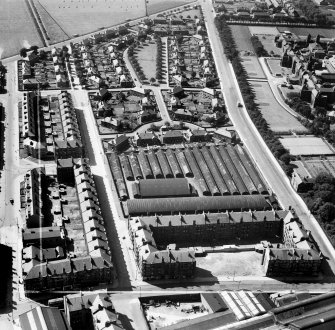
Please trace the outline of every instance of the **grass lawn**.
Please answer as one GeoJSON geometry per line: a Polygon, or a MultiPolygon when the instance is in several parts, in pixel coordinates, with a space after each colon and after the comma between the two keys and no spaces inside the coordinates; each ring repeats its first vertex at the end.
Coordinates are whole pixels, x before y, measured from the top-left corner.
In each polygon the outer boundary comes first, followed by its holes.
{"type": "Polygon", "coordinates": [[[257,34],[264,35],[272,35],[274,36],[278,34],[279,32],[277,28],[276,27],[264,26],[249,26],[250,33],[252,34],[259,35],[257,34]]]}
{"type": "Polygon", "coordinates": [[[283,71],[281,66],[280,63],[280,58],[274,58],[270,59],[265,59],[266,62],[270,70],[271,74],[279,76],[279,75],[283,75],[283,71]]]}
{"type": "Polygon", "coordinates": [[[265,74],[258,60],[257,56],[241,56],[242,64],[244,67],[247,73],[250,78],[266,78],[265,74]]]}
{"type": "Polygon", "coordinates": [[[259,105],[260,110],[264,118],[270,126],[271,130],[278,133],[283,132],[288,132],[292,131],[299,132],[307,132],[307,129],[294,117],[283,108],[277,101],[274,96],[268,83],[266,82],[250,82],[256,94],[256,101],[259,105]]]}
{"type": "Polygon", "coordinates": [[[143,67],[143,71],[148,80],[153,77],[154,79],[156,75],[156,65],[157,47],[156,43],[148,43],[138,50],[137,56],[139,64],[143,67]]]}
{"type": "Polygon", "coordinates": [[[7,57],[18,54],[20,49],[24,46],[34,45],[43,46],[43,45],[27,6],[24,0],[2,0],[0,7],[0,58],[7,57]]]}
{"type": "Polygon", "coordinates": [[[254,50],[250,39],[251,35],[248,26],[240,25],[230,25],[230,26],[238,51],[245,51],[254,52],[254,50]]]}
{"type": "Polygon", "coordinates": [[[287,31],[287,30],[299,36],[306,36],[310,33],[312,37],[316,37],[318,34],[324,37],[331,38],[333,38],[335,33],[335,29],[327,28],[313,28],[295,27],[278,27],[279,32],[287,31]]]}
{"type": "Polygon", "coordinates": [[[236,276],[264,276],[264,272],[261,265],[262,255],[254,251],[244,251],[246,252],[226,253],[210,253],[203,257],[196,257],[197,268],[195,277],[200,277],[207,276],[202,273],[211,272],[213,276],[227,276],[231,277],[236,276]]]}
{"type": "Polygon", "coordinates": [[[277,47],[276,46],[274,42],[275,36],[273,35],[268,35],[256,34],[263,45],[266,51],[271,55],[281,55],[282,53],[281,49],[277,47]]]}

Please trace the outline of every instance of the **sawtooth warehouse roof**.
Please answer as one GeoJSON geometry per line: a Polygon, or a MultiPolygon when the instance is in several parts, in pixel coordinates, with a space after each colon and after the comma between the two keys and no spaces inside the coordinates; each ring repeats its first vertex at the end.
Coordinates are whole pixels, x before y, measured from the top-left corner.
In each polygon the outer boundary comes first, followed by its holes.
{"type": "Polygon", "coordinates": [[[252,210],[264,210],[271,209],[270,205],[262,195],[235,195],[231,196],[223,196],[201,197],[187,197],[171,198],[149,199],[131,199],[127,201],[129,215],[161,214],[170,214],[175,212],[192,213],[206,211],[222,211],[227,210],[231,211],[252,210]]]}
{"type": "Polygon", "coordinates": [[[183,196],[190,196],[191,194],[189,185],[187,179],[183,178],[177,178],[173,179],[165,179],[143,180],[139,180],[139,188],[140,194],[142,198],[155,197],[183,196]]]}

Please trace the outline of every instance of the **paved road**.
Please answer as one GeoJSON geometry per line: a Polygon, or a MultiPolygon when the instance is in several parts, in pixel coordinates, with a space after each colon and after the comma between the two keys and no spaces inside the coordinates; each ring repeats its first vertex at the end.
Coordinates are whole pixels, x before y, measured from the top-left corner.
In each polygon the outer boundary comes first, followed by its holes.
{"type": "Polygon", "coordinates": [[[90,106],[87,91],[72,91],[74,108],[82,110],[85,123],[81,121],[81,128],[90,161],[92,174],[95,176],[97,190],[99,196],[100,204],[105,223],[106,230],[113,256],[113,263],[117,266],[119,286],[130,288],[131,281],[135,280],[137,276],[137,268],[134,257],[129,249],[131,245],[129,236],[127,233],[127,223],[120,218],[119,214],[122,214],[119,201],[108,163],[103,151],[102,145],[95,122],[94,116],[90,106]]]}
{"type": "Polygon", "coordinates": [[[13,251],[13,301],[16,303],[24,297],[23,285],[19,284],[19,278],[22,277],[22,231],[21,233],[22,222],[20,212],[20,182],[27,169],[31,168],[31,164],[24,162],[20,162],[19,155],[19,136],[18,113],[17,104],[21,97],[21,93],[17,91],[17,83],[16,62],[12,62],[7,67],[8,72],[7,77],[7,85],[8,93],[1,96],[0,101],[4,104],[6,116],[5,124],[6,128],[5,133],[5,142],[4,146],[5,150],[4,157],[5,162],[3,174],[1,180],[2,191],[0,196],[0,239],[1,243],[12,247],[13,251]],[[14,206],[9,201],[10,197],[14,199],[14,206]]]}
{"type": "Polygon", "coordinates": [[[287,208],[290,206],[294,208],[307,229],[311,230],[322,252],[329,260],[330,266],[335,274],[335,254],[334,249],[327,238],[325,234],[315,219],[310,213],[305,204],[300,197],[293,189],[288,179],[267,147],[252,122],[245,108],[241,109],[237,108],[237,102],[243,102],[235,75],[233,73],[231,64],[226,57],[223,51],[223,47],[221,42],[213,20],[214,16],[211,2],[201,2],[201,3],[215,62],[221,82],[221,87],[224,93],[229,115],[238,133],[272,189],[276,194],[283,207],[287,208]]]}

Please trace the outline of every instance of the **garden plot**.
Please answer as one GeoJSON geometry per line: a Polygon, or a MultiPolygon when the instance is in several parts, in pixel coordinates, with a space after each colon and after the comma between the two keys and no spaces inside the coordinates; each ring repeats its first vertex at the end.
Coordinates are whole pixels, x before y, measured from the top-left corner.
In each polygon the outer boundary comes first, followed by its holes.
{"type": "Polygon", "coordinates": [[[284,133],[294,131],[294,132],[305,133],[309,131],[293,116],[282,107],[275,98],[267,82],[250,82],[252,87],[255,92],[256,96],[256,101],[264,118],[269,125],[271,130],[276,133],[284,133]]]}

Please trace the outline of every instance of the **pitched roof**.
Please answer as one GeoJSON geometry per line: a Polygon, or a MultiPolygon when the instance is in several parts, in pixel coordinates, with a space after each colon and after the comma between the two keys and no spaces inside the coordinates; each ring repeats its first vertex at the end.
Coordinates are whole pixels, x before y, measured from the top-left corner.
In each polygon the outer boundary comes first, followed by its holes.
{"type": "Polygon", "coordinates": [[[46,329],[70,330],[71,328],[63,312],[61,312],[58,308],[46,307],[37,306],[37,307],[27,312],[20,315],[19,319],[22,330],[46,329]]]}
{"type": "Polygon", "coordinates": [[[266,210],[270,209],[270,207],[263,195],[234,195],[232,196],[223,196],[201,197],[188,197],[170,198],[148,199],[131,199],[127,201],[128,211],[130,215],[135,214],[157,214],[174,212],[177,210],[181,212],[190,212],[194,213],[197,211],[212,211],[233,210],[240,211],[241,209],[252,210],[266,210]]]}
{"type": "Polygon", "coordinates": [[[183,178],[176,178],[172,179],[164,179],[142,180],[139,181],[139,186],[140,194],[143,198],[156,196],[154,197],[177,196],[188,196],[191,194],[187,179],[183,178]]]}

